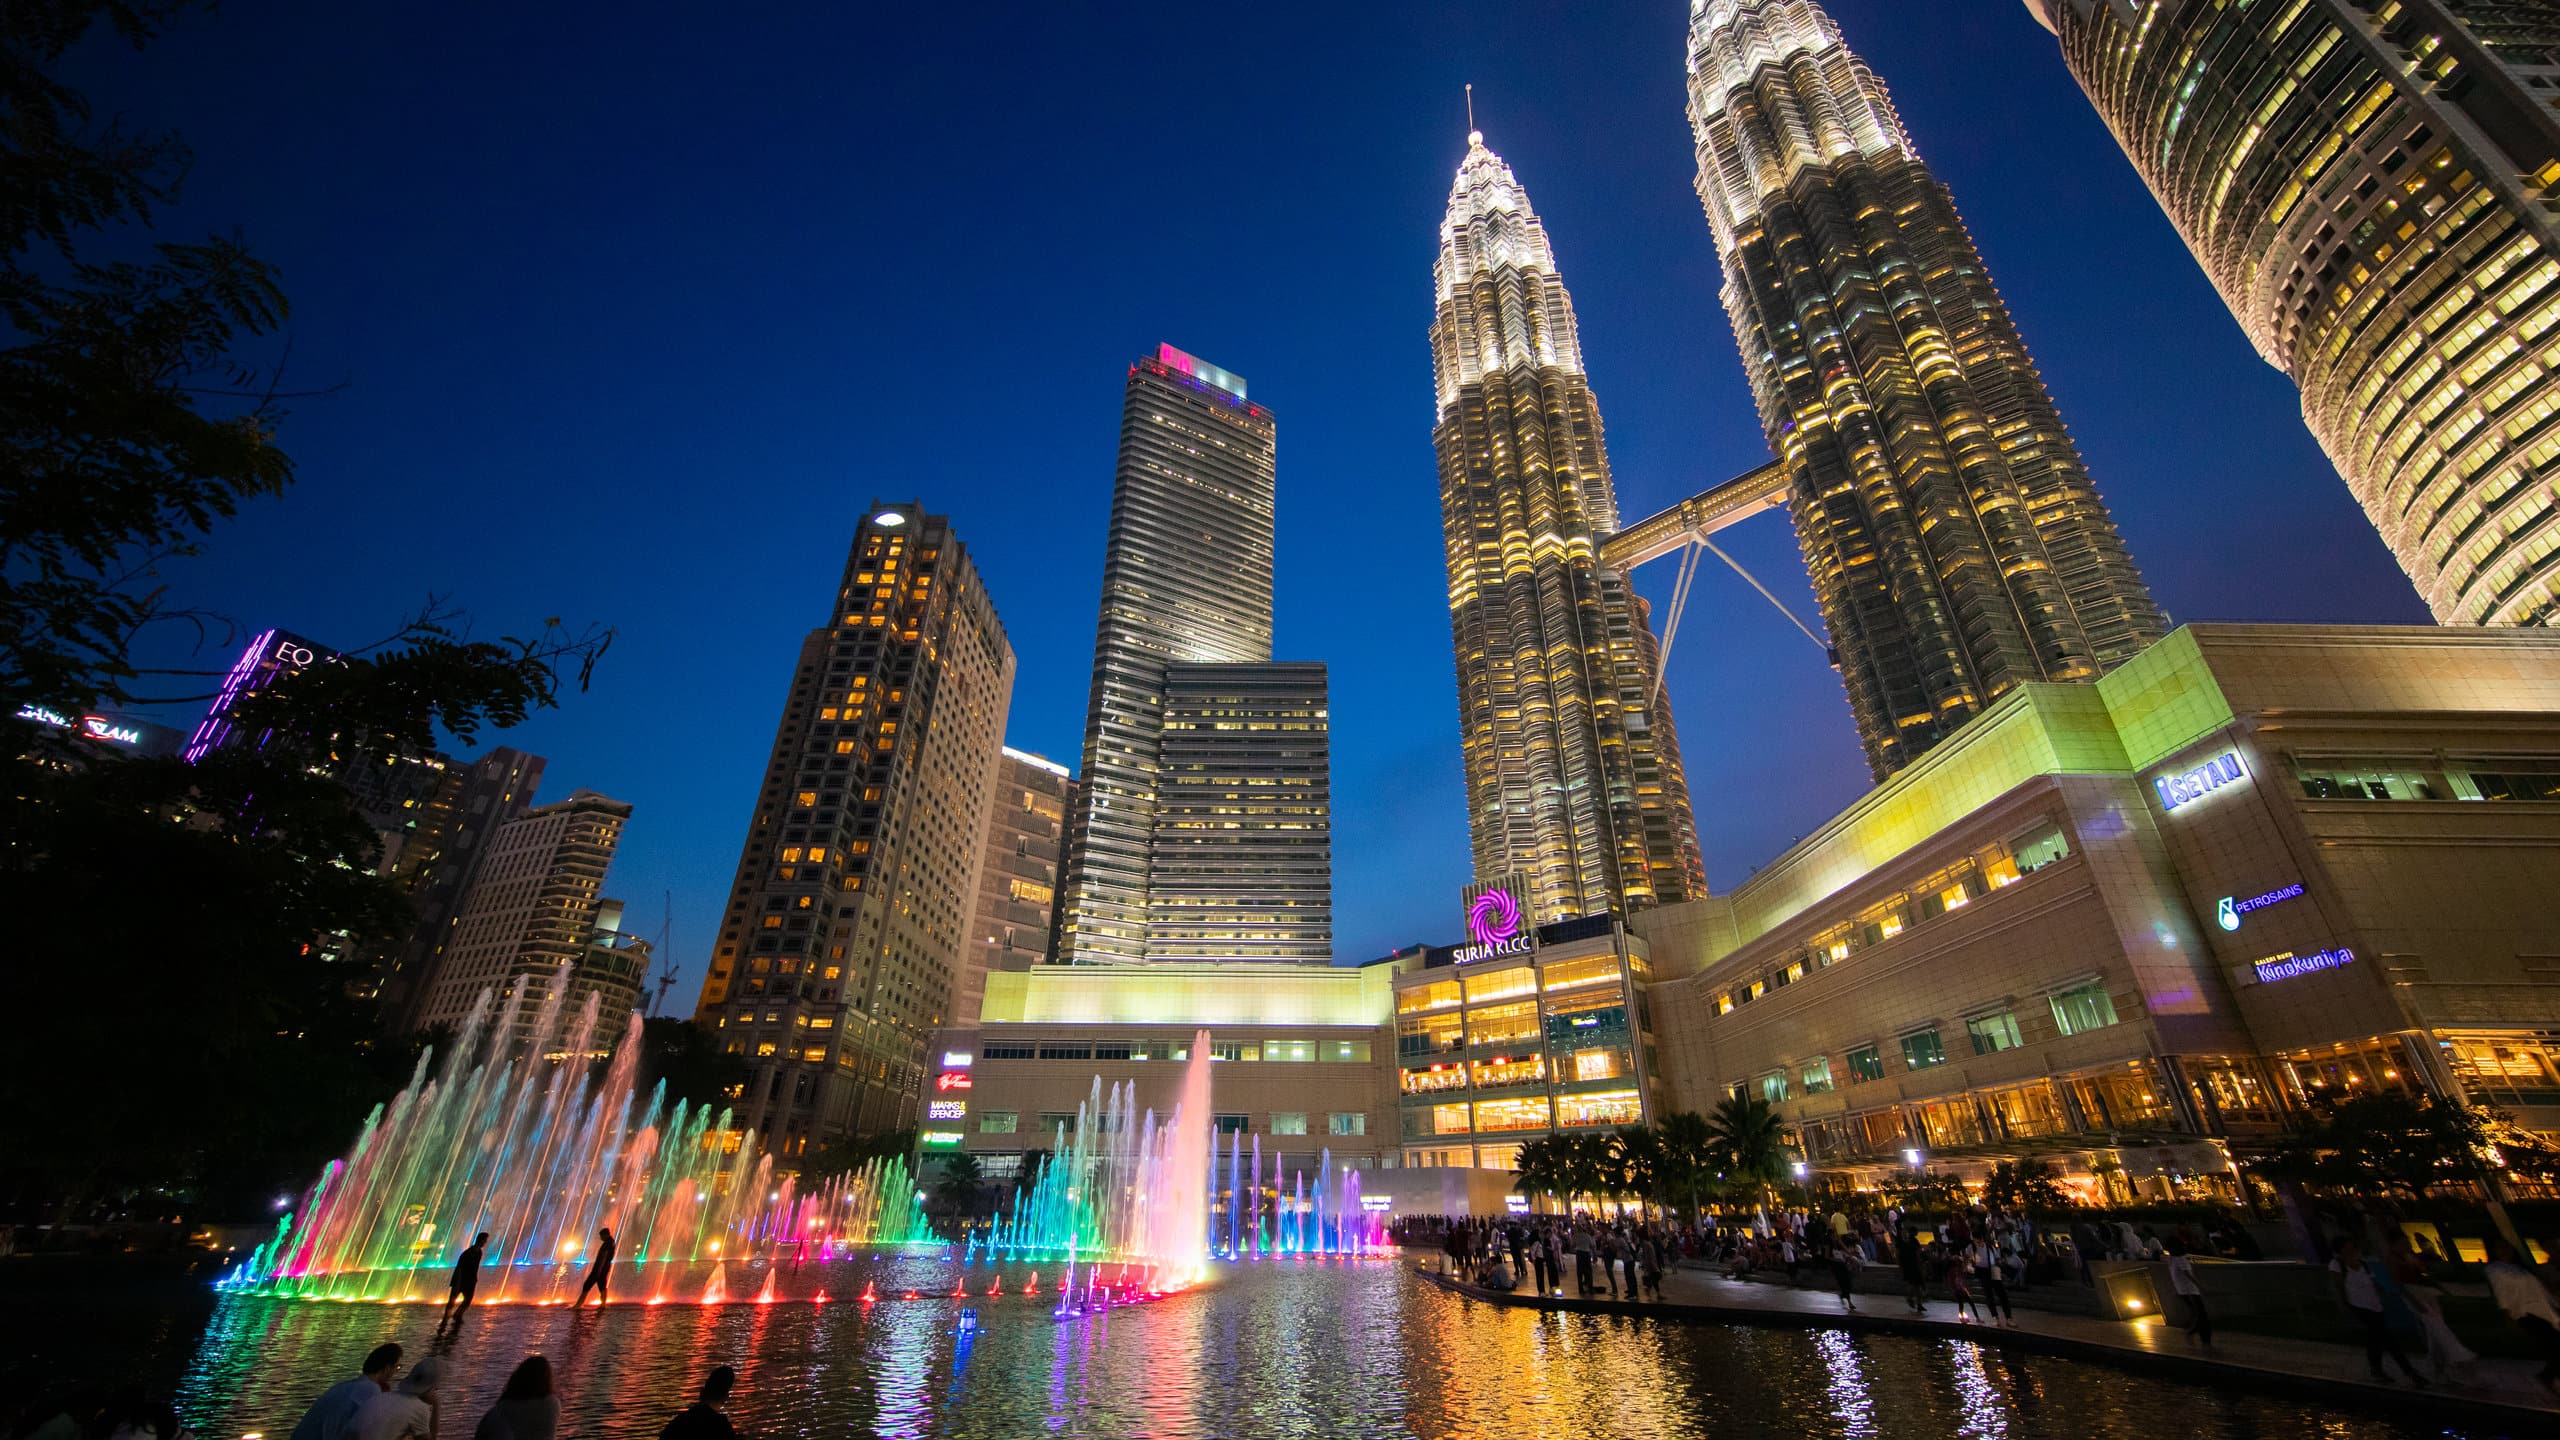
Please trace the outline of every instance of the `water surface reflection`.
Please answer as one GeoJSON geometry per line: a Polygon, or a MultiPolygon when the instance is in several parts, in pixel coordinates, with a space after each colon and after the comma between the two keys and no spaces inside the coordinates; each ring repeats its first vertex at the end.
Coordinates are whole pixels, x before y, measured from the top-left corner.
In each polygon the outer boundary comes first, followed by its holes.
{"type": "MultiPolygon", "coordinates": [[[[520,1356],[537,1349],[551,1357],[563,1391],[563,1436],[652,1437],[712,1364],[735,1363],[743,1375],[731,1414],[749,1435],[1292,1437],[1692,1437],[1946,1435],[1988,1440],[2205,1440],[2412,1440],[2420,1432],[2377,1419],[2335,1414],[1967,1343],[1673,1324],[1497,1309],[1441,1293],[1384,1262],[1283,1261],[1222,1268],[1208,1290],[1063,1324],[1050,1318],[1051,1295],[985,1294],[986,1271],[972,1274],[973,1298],[811,1305],[621,1306],[602,1312],[519,1306],[483,1309],[449,1342],[432,1342],[435,1309],[229,1297],[214,1303],[179,1382],[181,1410],[206,1440],[288,1432],[306,1401],[384,1337],[446,1359],[446,1431],[465,1436],[520,1356]]],[[[949,1291],[949,1271],[923,1260],[883,1262],[879,1293],[949,1291]]],[[[829,1277],[833,1295],[860,1294],[862,1276],[829,1277]]]]}

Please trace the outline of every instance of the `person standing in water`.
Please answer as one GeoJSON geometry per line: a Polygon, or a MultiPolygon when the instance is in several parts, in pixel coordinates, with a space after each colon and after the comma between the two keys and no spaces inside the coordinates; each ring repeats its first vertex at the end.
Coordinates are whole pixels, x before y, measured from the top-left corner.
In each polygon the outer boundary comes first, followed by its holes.
{"type": "Polygon", "coordinates": [[[458,1258],[450,1278],[448,1299],[437,1329],[440,1334],[470,1307],[475,1293],[479,1269],[490,1237],[487,1232],[480,1232],[469,1247],[458,1258]]]}
{"type": "Polygon", "coordinates": [[[598,1294],[599,1308],[609,1303],[609,1268],[616,1254],[616,1241],[610,1228],[600,1228],[598,1234],[599,1240],[594,1263],[572,1308],[582,1307],[590,1290],[598,1294]]]}

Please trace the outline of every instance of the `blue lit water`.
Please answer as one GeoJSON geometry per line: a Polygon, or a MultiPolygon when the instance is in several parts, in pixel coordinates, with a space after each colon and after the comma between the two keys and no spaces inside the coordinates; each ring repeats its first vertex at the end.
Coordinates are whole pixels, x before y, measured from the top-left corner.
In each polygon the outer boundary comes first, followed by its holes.
{"type": "Polygon", "coordinates": [[[948,1289],[950,1269],[920,1260],[846,1269],[829,1305],[630,1306],[574,1314],[552,1307],[483,1307],[448,1345],[433,1346],[434,1309],[209,1297],[176,1305],[110,1297],[41,1309],[0,1293],[0,1345],[53,1368],[162,1367],[175,1379],[182,1414],[204,1440],[285,1434],[307,1401],[383,1338],[445,1357],[444,1437],[465,1437],[515,1361],[538,1348],[561,1377],[564,1436],[653,1437],[712,1364],[735,1363],[743,1377],[730,1414],[749,1436],[893,1436],[1574,1437],[1935,1436],[2150,1440],[2368,1440],[2453,1432],[2128,1374],[2109,1367],[1948,1342],[1540,1314],[1472,1303],[1416,1281],[1391,1262],[1276,1262],[1225,1268],[1207,1290],[1064,1324],[1050,1317],[1051,1296],[900,1300],[905,1287],[948,1289]],[[869,1275],[887,1299],[869,1307],[847,1301],[869,1275]],[[974,1335],[956,1324],[963,1304],[979,1312],[974,1335]]]}

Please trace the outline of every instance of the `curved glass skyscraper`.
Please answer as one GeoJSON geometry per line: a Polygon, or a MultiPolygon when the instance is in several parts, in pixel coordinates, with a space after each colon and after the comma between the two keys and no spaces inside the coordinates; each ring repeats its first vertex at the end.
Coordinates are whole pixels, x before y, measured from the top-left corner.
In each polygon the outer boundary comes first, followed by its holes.
{"type": "Polygon", "coordinates": [[[2263,357],[2298,384],[2305,421],[2440,622],[2506,624],[2560,623],[2560,207],[2560,6],[2456,0],[2150,0],[2027,0],[2028,9],[2059,37],[2066,62],[2263,357]]]}
{"type": "Polygon", "coordinates": [[[1725,269],[1723,299],[1770,445],[1790,477],[1789,505],[1868,759],[1879,778],[1898,770],[2005,691],[2023,682],[2092,680],[2161,635],[2165,626],[1945,189],[1917,157],[1880,82],[1844,44],[1836,24],[1810,0],[1693,0],[1688,69],[1698,188],[1725,269]]]}
{"type": "Polygon", "coordinates": [[[1644,605],[1622,574],[1598,563],[1595,543],[1619,524],[1598,411],[1583,368],[1573,311],[1544,230],[1510,168],[1471,133],[1442,225],[1431,336],[1438,404],[1434,440],[1439,460],[1464,762],[1476,877],[1527,874],[1536,922],[1684,900],[1707,893],[1670,707],[1656,694],[1659,654],[1644,605]]]}

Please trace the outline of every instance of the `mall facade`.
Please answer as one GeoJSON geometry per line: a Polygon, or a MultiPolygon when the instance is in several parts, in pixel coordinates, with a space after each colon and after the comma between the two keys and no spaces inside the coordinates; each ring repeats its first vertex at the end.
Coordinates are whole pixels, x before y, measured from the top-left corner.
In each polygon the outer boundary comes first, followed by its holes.
{"type": "Polygon", "coordinates": [[[1863,1185],[1914,1165],[1975,1178],[2000,1159],[2043,1158],[2089,1194],[2228,1184],[2231,1165],[2322,1100],[2384,1091],[2433,1092],[2506,1109],[2537,1129],[2560,1129],[2560,634],[2503,629],[2185,626],[2093,685],[2025,685],[1726,895],[1637,918],[1653,938],[1658,1058],[1673,1108],[1704,1110],[1737,1091],[1769,1098],[1796,1128],[1809,1167],[1863,1185]]]}
{"type": "MultiPolygon", "coordinates": [[[[2192,625],[2175,631],[2096,683],[2023,685],[1726,895],[1537,927],[1525,904],[1500,931],[1502,877],[1462,896],[1467,944],[1416,947],[1367,966],[1038,967],[990,976],[983,1024],[941,1035],[926,1149],[969,1149],[997,1176],[1056,1141],[1099,1075],[1165,1111],[1198,1030],[1211,1031],[1218,1127],[1279,1155],[1370,1168],[1508,1169],[1529,1138],[1609,1131],[1749,1093],[1772,1100],[1799,1136],[1808,1176],[1864,1188],[1914,1166],[1975,1181],[2001,1160],[2041,1159],[2089,1199],[2227,1189],[2265,1143],[2326,1099],[2386,1091],[2449,1094],[2560,1133],[2560,636],[2525,630],[2192,625]]],[[[1396,1184],[1426,1208],[1484,1187],[1396,1184]]]]}

